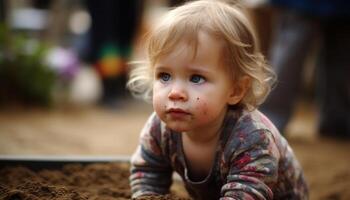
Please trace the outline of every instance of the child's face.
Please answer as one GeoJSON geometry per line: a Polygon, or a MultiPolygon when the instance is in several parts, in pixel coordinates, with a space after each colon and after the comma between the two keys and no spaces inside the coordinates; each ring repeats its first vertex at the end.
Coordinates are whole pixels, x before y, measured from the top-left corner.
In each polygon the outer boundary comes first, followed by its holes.
{"type": "Polygon", "coordinates": [[[223,42],[212,37],[204,32],[200,32],[197,53],[193,59],[193,50],[184,43],[180,43],[170,54],[162,57],[154,65],[153,104],[155,111],[162,121],[164,121],[168,127],[176,131],[185,132],[191,132],[207,130],[210,127],[220,127],[227,109],[227,105],[237,103],[233,101],[233,82],[230,74],[221,61],[222,57],[223,42]]]}

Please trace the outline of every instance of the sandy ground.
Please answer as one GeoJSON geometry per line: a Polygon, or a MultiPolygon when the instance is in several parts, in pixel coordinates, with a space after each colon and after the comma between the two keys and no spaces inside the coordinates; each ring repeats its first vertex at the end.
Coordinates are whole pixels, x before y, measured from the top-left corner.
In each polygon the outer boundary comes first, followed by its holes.
{"type": "MultiPolygon", "coordinates": [[[[81,108],[67,107],[48,110],[36,109],[12,109],[0,111],[0,155],[79,155],[110,156],[120,155],[129,156],[134,150],[137,144],[139,132],[148,116],[152,111],[151,106],[136,100],[129,100],[115,109],[107,109],[93,106],[81,108]]],[[[300,103],[294,118],[290,124],[287,137],[304,168],[311,190],[311,199],[350,199],[350,192],[346,190],[350,187],[350,142],[322,139],[317,136],[314,126],[316,120],[314,107],[306,103],[300,103]]]]}
{"type": "Polygon", "coordinates": [[[132,101],[119,106],[121,108],[109,109],[94,106],[81,108],[69,107],[49,110],[33,109],[28,109],[8,110],[0,113],[0,154],[8,154],[33,155],[33,154],[46,155],[130,155],[136,147],[140,130],[151,111],[150,105],[136,101],[132,101]]]}

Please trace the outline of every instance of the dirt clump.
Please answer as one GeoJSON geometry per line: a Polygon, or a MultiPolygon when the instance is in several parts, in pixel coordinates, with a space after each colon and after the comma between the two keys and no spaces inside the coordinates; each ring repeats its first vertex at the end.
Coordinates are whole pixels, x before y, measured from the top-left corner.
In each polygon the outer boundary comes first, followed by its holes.
{"type": "MultiPolygon", "coordinates": [[[[131,199],[131,194],[129,184],[129,168],[128,164],[120,163],[101,163],[88,165],[74,164],[69,164],[65,165],[60,169],[50,170],[46,169],[37,171],[21,166],[0,168],[0,200],[42,200],[46,199],[57,200],[88,200],[92,199],[105,200],[120,200],[131,199]]],[[[176,200],[187,199],[179,197],[173,194],[167,195],[150,196],[139,198],[142,200],[152,199],[165,200],[171,199],[176,200]]]]}

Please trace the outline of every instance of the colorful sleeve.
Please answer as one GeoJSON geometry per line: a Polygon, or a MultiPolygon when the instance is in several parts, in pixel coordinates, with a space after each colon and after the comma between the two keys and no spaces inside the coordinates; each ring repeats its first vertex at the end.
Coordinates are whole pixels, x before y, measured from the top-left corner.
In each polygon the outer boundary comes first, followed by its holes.
{"type": "Polygon", "coordinates": [[[172,170],[170,165],[168,161],[162,152],[161,142],[161,131],[160,122],[158,118],[154,115],[152,115],[144,127],[141,133],[140,139],[140,143],[136,151],[133,155],[131,161],[131,171],[130,182],[132,194],[132,198],[134,198],[145,195],[158,194],[164,194],[169,193],[169,189],[172,181],[172,170]]]}
{"type": "Polygon", "coordinates": [[[236,147],[228,147],[235,149],[231,156],[229,164],[229,172],[227,178],[226,184],[224,184],[221,190],[222,196],[221,200],[244,199],[246,200],[255,199],[263,200],[268,199],[273,199],[273,193],[271,188],[277,182],[278,174],[278,163],[280,155],[271,133],[265,130],[260,130],[250,133],[235,137],[234,139],[239,141],[231,144],[236,144],[236,147]]]}

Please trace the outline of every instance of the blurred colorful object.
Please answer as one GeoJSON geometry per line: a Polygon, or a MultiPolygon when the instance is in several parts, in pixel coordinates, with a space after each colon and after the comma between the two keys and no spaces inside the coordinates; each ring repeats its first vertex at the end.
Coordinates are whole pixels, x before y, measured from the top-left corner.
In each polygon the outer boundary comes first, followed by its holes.
{"type": "Polygon", "coordinates": [[[63,48],[61,47],[56,47],[52,48],[47,51],[46,62],[49,67],[55,71],[55,72],[62,81],[71,81],[77,73],[79,69],[79,60],[77,56],[72,50],[63,48]]]}
{"type": "Polygon", "coordinates": [[[112,44],[107,44],[102,47],[100,52],[99,53],[98,60],[96,64],[96,67],[101,77],[107,78],[112,77],[117,77],[122,75],[126,73],[126,63],[125,58],[126,56],[129,52],[125,50],[123,51],[122,51],[116,46],[112,44]]]}
{"type": "Polygon", "coordinates": [[[49,106],[52,102],[52,93],[56,80],[55,72],[44,63],[44,57],[47,50],[44,44],[43,44],[37,40],[27,38],[26,36],[11,33],[8,28],[4,24],[0,24],[0,104],[3,106],[10,104],[17,104],[34,105],[49,106]]]}

